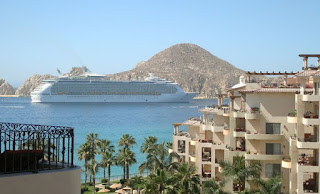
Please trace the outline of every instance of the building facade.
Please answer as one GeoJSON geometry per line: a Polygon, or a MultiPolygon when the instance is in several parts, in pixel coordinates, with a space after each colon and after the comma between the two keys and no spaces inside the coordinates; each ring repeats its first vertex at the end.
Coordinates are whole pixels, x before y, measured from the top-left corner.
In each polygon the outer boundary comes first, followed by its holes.
{"type": "MultiPolygon", "coordinates": [[[[319,133],[319,105],[320,97],[319,93],[320,71],[316,68],[308,67],[308,57],[317,57],[320,68],[320,55],[299,55],[304,58],[303,70],[290,78],[290,85],[287,80],[287,72],[283,73],[286,79],[283,85],[255,83],[246,83],[244,77],[240,77],[240,82],[229,90],[227,96],[219,95],[218,104],[213,106],[200,109],[203,116],[198,119],[192,118],[183,123],[174,123],[173,150],[179,154],[181,162],[187,162],[195,165],[198,173],[203,179],[214,178],[218,181],[222,179],[222,170],[218,163],[223,160],[232,163],[237,155],[244,156],[247,164],[256,161],[261,161],[263,165],[261,179],[271,178],[275,174],[279,174],[282,179],[281,193],[319,193],[320,189],[319,172],[320,174],[319,159],[320,138],[319,133]],[[223,97],[230,99],[228,105],[223,105],[223,97]]],[[[232,181],[228,181],[225,186],[226,191],[233,192],[237,187],[232,181]]],[[[250,180],[245,183],[245,188],[253,190],[259,188],[250,180]]]]}

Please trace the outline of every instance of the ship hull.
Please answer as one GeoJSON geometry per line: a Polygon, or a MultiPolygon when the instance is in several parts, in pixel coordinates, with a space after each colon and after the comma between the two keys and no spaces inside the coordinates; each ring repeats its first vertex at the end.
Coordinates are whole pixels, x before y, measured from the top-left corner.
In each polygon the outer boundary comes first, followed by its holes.
{"type": "Polygon", "coordinates": [[[43,102],[53,103],[58,102],[71,102],[69,103],[76,102],[78,103],[83,102],[106,102],[104,103],[111,102],[134,102],[138,103],[159,102],[177,102],[186,103],[191,101],[198,93],[177,93],[175,94],[150,95],[31,95],[32,102],[38,103],[43,102]]]}

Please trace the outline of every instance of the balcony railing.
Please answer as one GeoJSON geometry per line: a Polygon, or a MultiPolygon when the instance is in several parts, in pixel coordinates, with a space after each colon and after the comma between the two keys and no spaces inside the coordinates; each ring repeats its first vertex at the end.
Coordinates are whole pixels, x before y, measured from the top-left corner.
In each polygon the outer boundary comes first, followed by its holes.
{"type": "Polygon", "coordinates": [[[74,147],[74,129],[70,127],[39,125],[28,124],[8,123],[0,122],[0,173],[35,172],[50,169],[57,169],[67,167],[73,167],[74,165],[73,161],[74,147]]]}

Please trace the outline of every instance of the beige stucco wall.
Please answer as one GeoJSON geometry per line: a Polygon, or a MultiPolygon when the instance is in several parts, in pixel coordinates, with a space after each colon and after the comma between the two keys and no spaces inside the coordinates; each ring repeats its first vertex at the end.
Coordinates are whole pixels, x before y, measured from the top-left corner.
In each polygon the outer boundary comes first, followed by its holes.
{"type": "Polygon", "coordinates": [[[68,168],[57,170],[52,170],[42,171],[38,173],[24,173],[5,175],[0,175],[0,193],[7,194],[58,194],[56,193],[63,194],[80,194],[81,184],[81,167],[76,167],[74,168],[68,168]]]}

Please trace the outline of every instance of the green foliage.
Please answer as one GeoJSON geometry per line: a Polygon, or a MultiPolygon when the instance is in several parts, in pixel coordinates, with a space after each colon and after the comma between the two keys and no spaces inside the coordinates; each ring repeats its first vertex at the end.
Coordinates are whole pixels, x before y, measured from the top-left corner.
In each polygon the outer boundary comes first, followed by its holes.
{"type": "Polygon", "coordinates": [[[101,179],[100,182],[103,183],[107,183],[108,181],[108,179],[101,179]]]}
{"type": "Polygon", "coordinates": [[[249,179],[255,180],[259,180],[260,178],[261,173],[262,169],[262,163],[260,162],[253,162],[247,165],[245,164],[245,160],[244,156],[238,156],[234,157],[234,162],[232,163],[225,161],[220,162],[220,165],[223,170],[223,176],[227,178],[231,178],[236,184],[240,185],[237,189],[237,191],[241,191],[243,190],[245,186],[245,182],[249,179]]]}
{"type": "Polygon", "coordinates": [[[213,178],[207,181],[204,181],[202,184],[202,192],[200,193],[205,194],[227,194],[227,193],[223,191],[224,182],[220,183],[216,182],[213,178]]]}
{"type": "Polygon", "coordinates": [[[125,182],[126,184],[126,179],[120,179],[120,183],[123,185],[125,182]]]}

